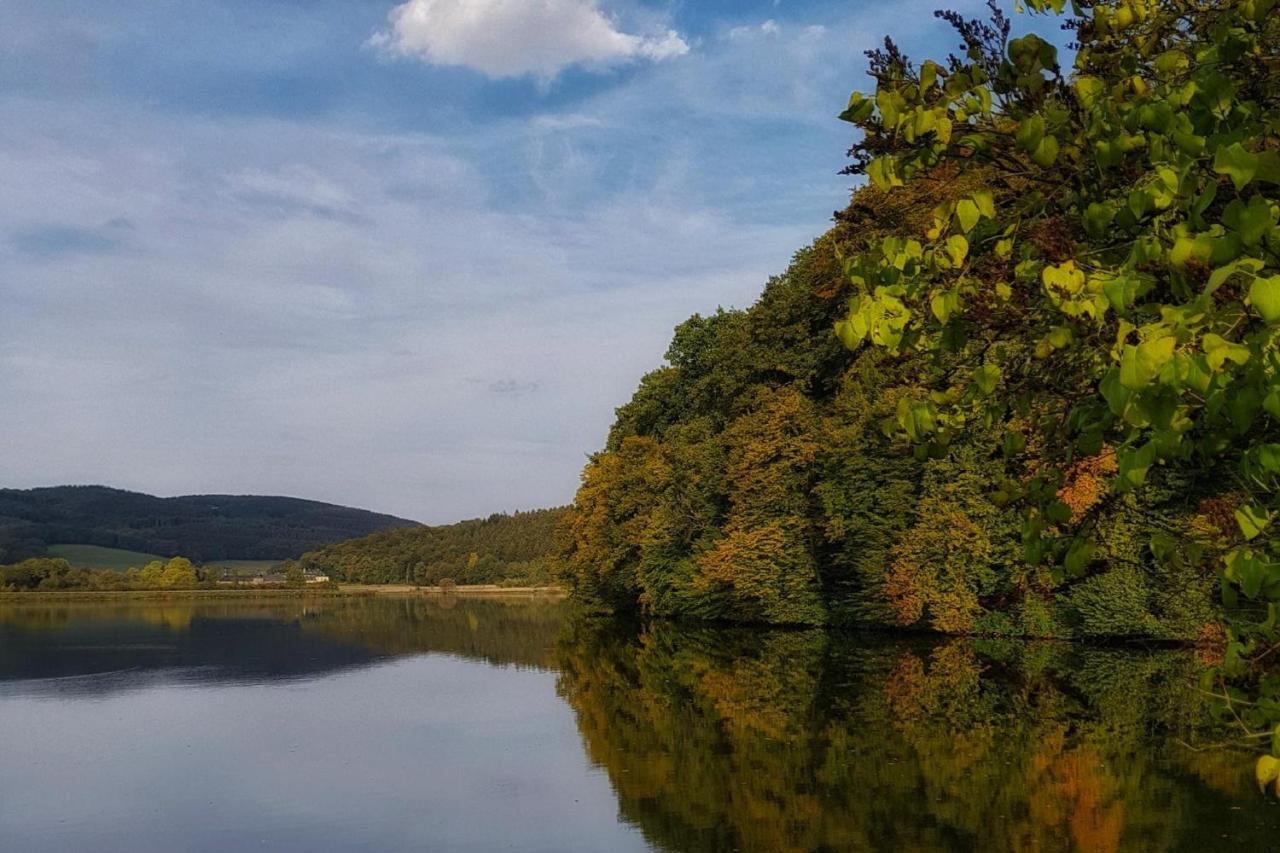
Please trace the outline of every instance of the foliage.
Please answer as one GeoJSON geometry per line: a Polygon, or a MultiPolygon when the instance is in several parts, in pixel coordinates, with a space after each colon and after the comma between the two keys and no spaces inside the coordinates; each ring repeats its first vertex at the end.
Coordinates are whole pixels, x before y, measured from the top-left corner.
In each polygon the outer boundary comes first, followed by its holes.
{"type": "Polygon", "coordinates": [[[375,584],[389,583],[436,584],[447,578],[461,584],[548,585],[551,580],[546,559],[553,549],[554,533],[564,510],[553,509],[500,514],[450,525],[391,529],[332,545],[304,554],[298,562],[304,571],[326,575],[338,581],[375,584]]]}
{"type": "MultiPolygon", "coordinates": [[[[1064,69],[1053,46],[1034,33],[1013,38],[1013,23],[994,6],[989,23],[940,12],[961,37],[962,55],[915,65],[890,41],[869,55],[875,92],[853,94],[842,117],[861,131],[848,172],[869,177],[831,231],[802,253],[750,309],[694,318],[678,328],[665,366],[649,375],[618,416],[604,451],[592,459],[568,521],[562,575],[580,599],[607,609],[645,609],[663,615],[783,622],[869,621],[963,633],[1199,639],[1224,659],[1222,688],[1264,692],[1246,724],[1251,732],[1280,722],[1280,687],[1259,664],[1280,643],[1280,542],[1271,521],[1280,510],[1280,347],[1280,207],[1280,18],[1274,0],[1079,0],[1063,24],[1074,36],[1074,70],[1064,69]]],[[[1031,0],[1032,13],[1064,14],[1064,0],[1031,0]]]]}
{"type": "Polygon", "coordinates": [[[139,568],[131,568],[125,571],[74,568],[67,560],[60,558],[32,558],[9,566],[0,566],[0,591],[56,591],[71,590],[94,591],[165,590],[188,590],[203,586],[216,586],[217,578],[211,573],[201,573],[187,558],[175,557],[166,561],[154,560],[139,568]]]}
{"type": "MultiPolygon", "coordinates": [[[[1263,692],[1250,723],[1267,727],[1280,723],[1280,695],[1256,664],[1279,647],[1280,542],[1269,528],[1280,503],[1280,344],[1280,18],[1274,0],[1076,2],[1066,25],[1077,37],[1074,71],[1065,75],[1053,47],[1034,34],[1011,40],[1009,22],[997,11],[990,26],[950,16],[965,43],[965,57],[915,66],[890,45],[873,56],[876,92],[853,95],[843,116],[864,131],[852,168],[889,193],[937,172],[980,177],[981,187],[936,206],[928,229],[873,239],[842,257],[853,295],[835,331],[847,346],[918,358],[928,367],[918,388],[883,425],[931,456],[950,456],[979,429],[991,434],[990,452],[1003,458],[990,499],[1019,513],[1025,564],[1044,567],[1080,633],[1160,635],[1159,612],[1180,609],[1184,595],[1171,585],[1218,569],[1229,622],[1224,678],[1232,689],[1250,680],[1263,692]],[[1229,512],[1236,524],[1198,539],[1152,510],[1152,496],[1172,480],[1229,512]],[[1142,512],[1149,553],[1124,556],[1107,546],[1125,508],[1142,512]]],[[[1062,13],[1063,0],[1029,0],[1034,11],[1062,13]]],[[[940,587],[912,565],[905,576],[928,589],[940,587]]]]}

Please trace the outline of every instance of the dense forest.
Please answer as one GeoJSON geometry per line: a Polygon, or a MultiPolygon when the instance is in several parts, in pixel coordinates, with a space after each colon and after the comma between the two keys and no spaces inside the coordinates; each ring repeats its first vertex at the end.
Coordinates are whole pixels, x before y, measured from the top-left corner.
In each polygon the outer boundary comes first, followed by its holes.
{"type": "Polygon", "coordinates": [[[416,526],[416,522],[376,513],[312,501],[281,497],[208,495],[165,498],[98,486],[65,486],[25,490],[0,489],[0,564],[41,555],[48,545],[62,543],[87,544],[173,556],[181,554],[197,562],[227,559],[283,560],[327,544],[389,528],[416,526]]]}
{"type": "MultiPolygon", "coordinates": [[[[1277,643],[1280,549],[1271,520],[1280,507],[1280,18],[1273,0],[1076,2],[1061,20],[1073,42],[1074,70],[1062,67],[1055,47],[1032,33],[1014,39],[1010,22],[993,3],[989,21],[939,13],[956,31],[960,55],[915,64],[890,41],[868,54],[874,93],[854,93],[841,117],[859,130],[847,172],[867,178],[829,232],[801,252],[752,307],[693,317],[676,329],[664,366],[645,376],[586,469],[567,523],[561,574],[578,599],[600,609],[772,623],[874,623],[967,634],[1201,639],[1227,649],[1227,672],[1242,679],[1277,643]]],[[[1033,25],[1063,14],[1064,0],[1030,0],[1033,25]]]]}
{"type": "Polygon", "coordinates": [[[388,583],[435,584],[447,579],[459,584],[547,585],[551,582],[549,559],[554,550],[555,533],[564,518],[564,508],[507,513],[447,525],[387,530],[306,553],[299,562],[306,571],[324,574],[338,581],[379,584],[388,583]]]}

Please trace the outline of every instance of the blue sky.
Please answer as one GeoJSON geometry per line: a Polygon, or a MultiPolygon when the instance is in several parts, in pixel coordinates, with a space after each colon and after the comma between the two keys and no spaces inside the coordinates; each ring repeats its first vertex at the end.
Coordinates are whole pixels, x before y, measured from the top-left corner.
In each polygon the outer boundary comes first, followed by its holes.
{"type": "MultiPolygon", "coordinates": [[[[433,522],[569,501],[582,465],[643,373],[659,363],[673,326],[694,312],[748,304],[799,248],[822,232],[851,187],[839,174],[851,132],[835,118],[851,90],[865,85],[863,52],[890,32],[915,57],[945,56],[956,40],[931,14],[938,3],[560,0],[7,0],[0,42],[0,411],[8,412],[0,452],[0,486],[95,482],[164,494],[211,492],[286,494],[372,508],[433,522]]],[[[976,1],[946,4],[976,14],[976,1]]]]}

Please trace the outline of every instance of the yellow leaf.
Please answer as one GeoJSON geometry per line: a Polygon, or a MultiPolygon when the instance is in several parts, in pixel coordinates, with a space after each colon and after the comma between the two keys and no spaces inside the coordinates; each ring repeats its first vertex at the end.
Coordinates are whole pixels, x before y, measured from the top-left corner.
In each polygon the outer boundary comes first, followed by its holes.
{"type": "Polygon", "coordinates": [[[1260,791],[1265,790],[1267,786],[1280,779],[1280,760],[1270,755],[1262,755],[1258,760],[1255,769],[1255,777],[1260,791]]]}

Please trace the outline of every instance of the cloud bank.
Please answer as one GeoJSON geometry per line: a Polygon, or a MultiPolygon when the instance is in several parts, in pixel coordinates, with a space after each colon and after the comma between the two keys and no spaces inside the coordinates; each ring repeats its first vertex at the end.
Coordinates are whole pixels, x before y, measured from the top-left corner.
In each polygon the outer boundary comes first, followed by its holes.
{"type": "Polygon", "coordinates": [[[649,37],[624,32],[590,0],[409,0],[389,13],[390,29],[376,34],[371,43],[393,55],[416,57],[436,65],[466,66],[493,78],[516,77],[528,74],[549,79],[570,65],[581,64],[602,68],[643,59],[658,61],[686,54],[690,46],[673,30],[649,37]]]}

